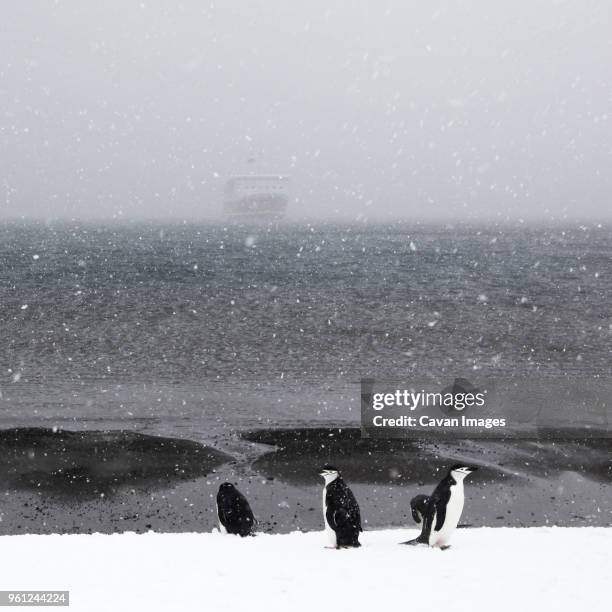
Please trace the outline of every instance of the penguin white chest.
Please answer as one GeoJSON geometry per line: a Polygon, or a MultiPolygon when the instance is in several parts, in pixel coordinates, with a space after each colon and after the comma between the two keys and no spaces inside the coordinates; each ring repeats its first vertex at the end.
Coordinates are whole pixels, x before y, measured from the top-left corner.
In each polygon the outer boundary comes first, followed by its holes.
{"type": "Polygon", "coordinates": [[[453,485],[450,489],[450,497],[447,504],[444,523],[439,531],[435,531],[437,516],[434,519],[430,534],[429,543],[430,546],[445,546],[449,545],[449,541],[457,526],[461,516],[464,504],[464,491],[463,482],[453,485]]]}
{"type": "Polygon", "coordinates": [[[217,505],[217,516],[218,520],[219,528],[220,533],[225,534],[227,534],[227,530],[223,524],[222,523],[219,516],[219,510],[217,505]]]}
{"type": "Polygon", "coordinates": [[[330,546],[334,548],[337,546],[337,539],[335,531],[329,526],[326,515],[327,513],[326,494],[327,496],[327,486],[324,486],[323,491],[322,497],[322,501],[323,519],[325,527],[325,533],[328,540],[330,546]]]}

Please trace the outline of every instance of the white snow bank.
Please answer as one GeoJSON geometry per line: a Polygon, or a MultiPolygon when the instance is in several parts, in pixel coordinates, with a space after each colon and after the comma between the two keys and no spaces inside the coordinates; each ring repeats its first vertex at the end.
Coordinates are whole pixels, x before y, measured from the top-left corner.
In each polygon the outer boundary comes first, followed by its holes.
{"type": "Polygon", "coordinates": [[[122,610],[223,612],[240,610],[298,612],[413,610],[449,611],[468,610],[533,610],[541,603],[544,610],[602,610],[608,597],[611,562],[612,528],[483,528],[458,530],[454,535],[453,547],[446,551],[421,547],[398,546],[398,542],[417,536],[416,530],[371,531],[362,534],[363,548],[338,551],[324,548],[326,540],[322,533],[266,535],[243,539],[219,534],[193,534],[5,536],[0,539],[0,589],[70,590],[70,611],[122,610]]]}

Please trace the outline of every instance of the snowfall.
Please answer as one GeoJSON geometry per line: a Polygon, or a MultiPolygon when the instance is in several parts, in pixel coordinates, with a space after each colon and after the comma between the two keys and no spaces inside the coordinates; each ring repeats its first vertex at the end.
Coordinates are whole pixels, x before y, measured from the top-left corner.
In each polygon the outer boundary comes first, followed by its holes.
{"type": "Polygon", "coordinates": [[[566,528],[489,528],[461,529],[455,533],[452,547],[445,551],[423,547],[401,546],[397,544],[418,534],[413,528],[363,532],[361,549],[327,550],[323,533],[316,532],[243,538],[215,533],[204,534],[38,535],[8,536],[0,538],[0,590],[70,590],[70,609],[78,611],[117,610],[226,612],[230,610],[266,611],[387,610],[534,610],[605,610],[612,568],[612,528],[566,528]]]}

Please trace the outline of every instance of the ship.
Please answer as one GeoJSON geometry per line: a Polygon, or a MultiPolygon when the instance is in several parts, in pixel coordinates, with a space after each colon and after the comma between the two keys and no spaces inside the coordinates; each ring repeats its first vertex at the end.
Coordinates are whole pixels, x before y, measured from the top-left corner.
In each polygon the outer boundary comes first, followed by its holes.
{"type": "Polygon", "coordinates": [[[252,174],[233,175],[229,177],[225,184],[224,193],[224,209],[226,214],[230,219],[240,222],[274,222],[283,219],[287,211],[289,199],[288,193],[289,177],[281,174],[252,174]]]}

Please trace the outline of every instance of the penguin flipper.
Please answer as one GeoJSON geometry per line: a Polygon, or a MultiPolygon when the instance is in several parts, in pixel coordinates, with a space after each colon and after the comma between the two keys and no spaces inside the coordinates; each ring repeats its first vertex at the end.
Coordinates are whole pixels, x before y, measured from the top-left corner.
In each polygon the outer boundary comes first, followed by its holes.
{"type": "Polygon", "coordinates": [[[251,508],[248,502],[244,496],[241,496],[242,498],[239,503],[240,508],[241,522],[239,530],[239,535],[243,537],[255,534],[253,532],[256,525],[256,521],[251,508]]]}
{"type": "Polygon", "coordinates": [[[445,522],[447,505],[450,498],[450,491],[443,493],[436,493],[434,500],[436,515],[435,531],[440,531],[445,522]]]}
{"type": "Polygon", "coordinates": [[[436,524],[434,530],[439,532],[444,524],[445,520],[446,510],[446,504],[440,504],[436,511],[436,524]]]}
{"type": "Polygon", "coordinates": [[[344,508],[338,508],[333,514],[332,520],[330,523],[334,528],[336,534],[338,547],[356,547],[360,546],[358,539],[361,528],[360,524],[356,519],[356,517],[344,508]]]}

